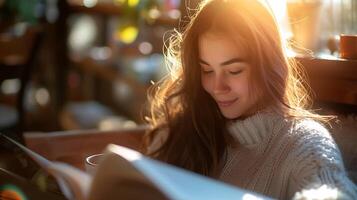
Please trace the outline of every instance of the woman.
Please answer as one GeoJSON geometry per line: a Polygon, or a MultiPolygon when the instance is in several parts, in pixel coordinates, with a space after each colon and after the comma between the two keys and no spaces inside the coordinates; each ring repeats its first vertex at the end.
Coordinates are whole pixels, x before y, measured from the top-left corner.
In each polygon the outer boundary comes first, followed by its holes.
{"type": "MultiPolygon", "coordinates": [[[[181,31],[175,31],[168,41],[166,56],[168,66],[171,70],[171,74],[153,86],[149,99],[150,105],[150,114],[146,117],[153,128],[146,138],[146,151],[148,155],[168,163],[247,189],[280,199],[303,198],[315,191],[331,191],[327,197],[352,199],[357,197],[356,187],[347,177],[338,148],[327,130],[320,124],[328,121],[329,117],[318,115],[308,110],[309,96],[297,65],[285,55],[285,50],[274,18],[265,5],[259,1],[245,0],[212,0],[202,2],[186,27],[181,31]]],[[[317,197],[323,198],[324,192],[317,197]]]]}

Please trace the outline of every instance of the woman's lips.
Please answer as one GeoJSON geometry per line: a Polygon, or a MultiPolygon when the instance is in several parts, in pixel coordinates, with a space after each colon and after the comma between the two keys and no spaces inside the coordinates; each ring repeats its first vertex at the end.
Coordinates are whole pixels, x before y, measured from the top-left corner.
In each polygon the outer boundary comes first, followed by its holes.
{"type": "Polygon", "coordinates": [[[237,102],[238,98],[235,99],[226,101],[221,101],[217,100],[217,104],[222,107],[226,107],[232,105],[236,100],[237,102]]]}

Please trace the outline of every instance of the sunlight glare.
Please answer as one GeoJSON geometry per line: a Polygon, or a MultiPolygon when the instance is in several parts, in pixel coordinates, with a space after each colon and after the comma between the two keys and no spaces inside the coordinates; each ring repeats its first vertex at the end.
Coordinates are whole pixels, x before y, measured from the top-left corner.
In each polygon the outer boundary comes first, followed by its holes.
{"type": "Polygon", "coordinates": [[[284,39],[288,39],[292,37],[292,32],[291,32],[288,20],[287,9],[287,0],[265,0],[268,4],[272,11],[275,17],[278,24],[279,24],[282,36],[284,39]]]}

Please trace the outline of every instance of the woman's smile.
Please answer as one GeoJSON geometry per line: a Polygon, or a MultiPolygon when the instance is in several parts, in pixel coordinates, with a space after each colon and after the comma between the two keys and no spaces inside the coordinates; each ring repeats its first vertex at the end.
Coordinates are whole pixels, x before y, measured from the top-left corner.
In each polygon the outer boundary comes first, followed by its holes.
{"type": "Polygon", "coordinates": [[[237,98],[236,98],[232,100],[216,100],[217,104],[221,107],[227,107],[231,105],[239,99],[237,98]]]}

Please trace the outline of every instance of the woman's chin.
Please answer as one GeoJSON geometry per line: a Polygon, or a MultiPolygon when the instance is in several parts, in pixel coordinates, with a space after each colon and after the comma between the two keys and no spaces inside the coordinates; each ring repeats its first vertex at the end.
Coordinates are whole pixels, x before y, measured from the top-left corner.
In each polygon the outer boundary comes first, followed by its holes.
{"type": "Polygon", "coordinates": [[[222,111],[221,109],[222,114],[226,119],[231,120],[237,119],[241,117],[241,114],[239,113],[235,113],[226,111],[222,111]]]}
{"type": "Polygon", "coordinates": [[[222,110],[221,108],[221,112],[224,117],[229,120],[236,120],[241,119],[239,120],[245,119],[253,115],[254,115],[255,112],[240,112],[238,111],[232,112],[232,110],[222,110]]]}

